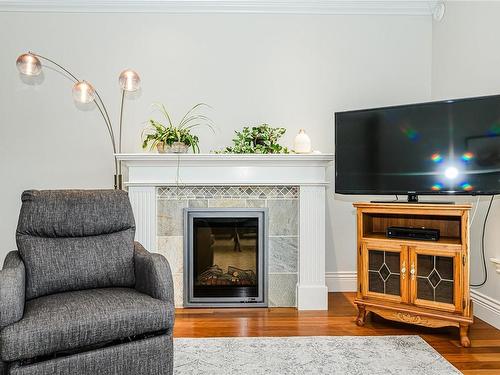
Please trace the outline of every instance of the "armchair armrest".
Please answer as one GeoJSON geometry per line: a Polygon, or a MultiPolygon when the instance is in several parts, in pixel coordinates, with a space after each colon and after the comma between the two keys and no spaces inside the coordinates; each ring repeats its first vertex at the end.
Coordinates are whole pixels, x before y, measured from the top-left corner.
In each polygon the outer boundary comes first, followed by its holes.
{"type": "Polygon", "coordinates": [[[166,258],[160,254],[148,252],[140,243],[135,242],[134,253],[135,270],[136,284],[135,289],[152,297],[172,304],[172,309],[174,304],[173,283],[172,276],[169,264],[166,258]]]}
{"type": "Polygon", "coordinates": [[[25,298],[25,266],[18,252],[19,251],[12,251],[7,254],[3,266],[3,268],[0,272],[0,328],[2,328],[18,321],[22,318],[24,312],[25,298]]]}

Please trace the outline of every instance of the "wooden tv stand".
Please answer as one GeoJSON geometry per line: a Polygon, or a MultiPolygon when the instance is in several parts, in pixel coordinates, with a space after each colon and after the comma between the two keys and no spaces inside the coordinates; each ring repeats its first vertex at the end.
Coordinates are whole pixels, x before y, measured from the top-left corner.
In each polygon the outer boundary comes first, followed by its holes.
{"type": "Polygon", "coordinates": [[[357,210],[357,264],[358,284],[357,297],[354,301],[358,308],[357,325],[363,326],[367,312],[372,312],[387,319],[430,327],[459,326],[461,346],[469,347],[468,328],[473,323],[472,304],[469,293],[469,213],[471,206],[467,204],[458,205],[390,203],[361,203],[353,203],[357,210]],[[440,239],[436,241],[386,238],[386,230],[387,226],[418,227],[426,227],[440,230],[440,239]]]}

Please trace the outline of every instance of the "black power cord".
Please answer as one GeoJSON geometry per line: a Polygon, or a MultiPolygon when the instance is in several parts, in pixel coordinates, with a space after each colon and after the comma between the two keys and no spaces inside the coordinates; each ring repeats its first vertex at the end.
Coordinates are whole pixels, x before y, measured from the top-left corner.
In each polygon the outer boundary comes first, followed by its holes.
{"type": "Polygon", "coordinates": [[[481,245],[482,266],[483,266],[484,279],[481,283],[477,284],[470,284],[471,287],[478,288],[482,286],[487,283],[488,277],[488,272],[486,264],[485,251],[484,240],[485,234],[485,230],[492,203],[495,196],[496,195],[492,195],[490,200],[486,214],[483,223],[481,245]]]}

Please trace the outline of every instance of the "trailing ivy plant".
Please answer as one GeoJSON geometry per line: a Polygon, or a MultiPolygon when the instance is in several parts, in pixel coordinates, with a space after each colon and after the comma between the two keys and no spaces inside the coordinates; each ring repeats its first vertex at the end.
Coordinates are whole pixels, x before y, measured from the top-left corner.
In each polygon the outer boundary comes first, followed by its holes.
{"type": "Polygon", "coordinates": [[[253,153],[262,154],[277,154],[282,153],[287,154],[290,152],[287,147],[282,146],[277,142],[286,132],[286,128],[275,128],[271,127],[267,124],[260,124],[262,125],[251,127],[245,127],[240,131],[235,131],[236,135],[233,139],[233,145],[225,148],[221,150],[216,153],[224,153],[247,154],[253,153]]]}
{"type": "Polygon", "coordinates": [[[207,126],[215,133],[212,121],[207,116],[195,112],[204,107],[210,107],[203,103],[199,103],[191,108],[182,118],[178,125],[174,125],[168,112],[163,104],[154,104],[153,106],[162,114],[166,121],[166,125],[154,119],[148,119],[148,125],[143,131],[143,141],[142,146],[144,149],[149,148],[151,150],[160,145],[172,146],[176,142],[180,142],[191,148],[194,153],[199,153],[199,137],[190,132],[195,128],[201,126],[207,126]]]}

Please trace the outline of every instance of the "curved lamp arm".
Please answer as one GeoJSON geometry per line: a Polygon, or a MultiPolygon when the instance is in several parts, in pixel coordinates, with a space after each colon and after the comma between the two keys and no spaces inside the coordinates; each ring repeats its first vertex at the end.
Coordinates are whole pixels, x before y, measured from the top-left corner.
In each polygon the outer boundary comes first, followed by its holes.
{"type": "Polygon", "coordinates": [[[85,103],[94,102],[100,113],[104,121],[109,134],[113,150],[115,169],[115,189],[122,188],[121,166],[116,157],[116,153],[121,151],[123,114],[125,91],[135,91],[139,88],[140,82],[139,75],[134,71],[129,69],[125,70],[120,74],[119,81],[122,91],[121,105],[120,112],[118,149],[111,120],[106,106],[99,93],[90,83],[81,80],[65,67],[49,58],[30,51],[18,57],[16,64],[21,73],[27,75],[38,75],[41,71],[41,59],[54,65],[67,74],[74,82],[73,91],[75,100],[85,103]]]}
{"type": "MultiPolygon", "coordinates": [[[[98,100],[93,100],[101,115],[104,121],[109,134],[113,150],[113,154],[116,154],[116,150],[117,151],[115,138],[111,121],[106,107],[100,95],[97,90],[96,90],[91,86],[98,100]]],[[[62,70],[70,76],[76,84],[83,81],[78,78],[71,72],[66,68],[60,64],[49,58],[33,52],[29,50],[29,54],[37,57],[42,60],[44,60],[54,65],[62,70]]],[[[115,173],[118,174],[118,164],[115,156],[114,155],[115,163],[115,173]]]]}

